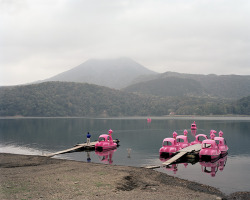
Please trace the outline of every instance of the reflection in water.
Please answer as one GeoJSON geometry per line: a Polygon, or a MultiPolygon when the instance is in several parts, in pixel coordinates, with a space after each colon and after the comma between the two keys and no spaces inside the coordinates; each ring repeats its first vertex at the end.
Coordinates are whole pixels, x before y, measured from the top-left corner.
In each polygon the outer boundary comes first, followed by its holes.
{"type": "Polygon", "coordinates": [[[221,158],[215,162],[206,162],[204,161],[200,162],[202,172],[207,173],[211,175],[211,177],[215,177],[216,174],[219,168],[220,171],[224,171],[223,170],[226,164],[227,158],[227,154],[226,156],[221,158]]]}
{"type": "Polygon", "coordinates": [[[170,171],[174,171],[173,172],[175,175],[178,170],[178,164],[173,164],[171,165],[166,166],[166,170],[170,171]]]}
{"type": "Polygon", "coordinates": [[[87,155],[87,162],[91,162],[90,153],[89,151],[86,151],[87,155]]]}
{"type": "Polygon", "coordinates": [[[112,149],[114,150],[100,151],[102,152],[98,151],[95,151],[95,154],[98,155],[100,161],[105,164],[112,164],[113,162],[112,158],[115,151],[117,151],[117,149],[112,149]]]}
{"type": "Polygon", "coordinates": [[[191,130],[191,134],[194,136],[196,136],[196,134],[197,130],[191,130]]]}
{"type": "Polygon", "coordinates": [[[147,123],[150,124],[152,120],[150,119],[152,118],[147,118],[147,123]]]}
{"type": "MultiPolygon", "coordinates": [[[[168,171],[172,171],[175,175],[177,173],[179,164],[180,165],[184,165],[186,169],[189,163],[190,163],[193,165],[199,162],[199,163],[201,166],[201,171],[203,172],[211,175],[211,177],[215,177],[215,176],[219,169],[219,171],[223,171],[225,167],[227,159],[227,155],[223,157],[214,162],[199,161],[199,159],[189,159],[184,162],[182,161],[173,163],[173,164],[165,166],[162,168],[168,171]]],[[[164,158],[160,157],[160,160],[163,162],[165,162],[171,158],[167,157],[169,158],[164,158]]]]}
{"type": "Polygon", "coordinates": [[[128,151],[128,155],[127,158],[131,158],[131,153],[132,149],[130,148],[128,148],[127,151],[128,151]]]}

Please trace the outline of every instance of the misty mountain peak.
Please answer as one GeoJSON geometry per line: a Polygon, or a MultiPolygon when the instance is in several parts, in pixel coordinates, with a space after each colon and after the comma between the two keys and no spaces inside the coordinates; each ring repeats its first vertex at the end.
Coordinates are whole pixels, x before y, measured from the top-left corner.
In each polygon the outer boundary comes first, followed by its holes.
{"type": "Polygon", "coordinates": [[[91,59],[71,69],[46,80],[44,81],[58,81],[79,82],[83,82],[114,88],[119,89],[125,87],[131,83],[135,79],[141,76],[153,74],[157,73],[146,68],[140,64],[129,58],[123,57],[122,58],[112,59],[91,59]]]}

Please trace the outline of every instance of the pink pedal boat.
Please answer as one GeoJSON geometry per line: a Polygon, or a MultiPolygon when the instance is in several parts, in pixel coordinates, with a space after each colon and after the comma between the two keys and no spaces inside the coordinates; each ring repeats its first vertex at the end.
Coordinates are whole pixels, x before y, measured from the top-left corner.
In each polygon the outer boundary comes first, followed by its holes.
{"type": "Polygon", "coordinates": [[[220,158],[221,152],[216,142],[215,141],[215,140],[208,139],[203,141],[202,142],[202,148],[199,153],[199,156],[201,160],[210,161],[215,161],[220,158]]]}
{"type": "Polygon", "coordinates": [[[100,134],[98,141],[95,145],[95,150],[99,151],[108,150],[114,149],[117,148],[117,143],[113,141],[111,134],[107,135],[109,134],[102,134],[101,136],[100,134]]]}
{"type": "Polygon", "coordinates": [[[196,124],[195,121],[191,124],[191,130],[197,130],[196,124]]]}
{"type": "Polygon", "coordinates": [[[176,139],[177,135],[177,134],[175,131],[173,134],[173,138],[165,138],[162,143],[162,146],[159,151],[160,155],[160,157],[170,157],[176,154],[176,152],[180,150],[181,148],[179,144],[178,144],[176,139]]]}
{"type": "Polygon", "coordinates": [[[182,149],[189,146],[190,145],[188,141],[187,134],[188,133],[187,130],[184,130],[184,135],[179,135],[176,137],[177,143],[181,148],[182,149]]]}
{"type": "Polygon", "coordinates": [[[220,149],[222,155],[220,156],[225,156],[223,155],[227,154],[228,149],[229,149],[226,143],[226,140],[221,136],[223,136],[223,132],[221,130],[219,133],[219,137],[215,137],[214,139],[216,142],[219,148],[219,151],[220,149]]]}

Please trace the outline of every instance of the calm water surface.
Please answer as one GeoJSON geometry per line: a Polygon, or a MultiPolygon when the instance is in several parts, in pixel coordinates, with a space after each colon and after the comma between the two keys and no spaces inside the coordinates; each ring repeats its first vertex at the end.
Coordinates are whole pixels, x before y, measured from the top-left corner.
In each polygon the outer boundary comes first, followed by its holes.
{"type": "Polygon", "coordinates": [[[148,124],[146,118],[141,118],[119,119],[121,118],[107,119],[71,118],[31,118],[9,119],[0,119],[0,152],[39,155],[50,153],[66,149],[71,147],[78,143],[86,142],[86,134],[88,131],[92,134],[91,140],[97,140],[100,134],[107,133],[109,129],[113,129],[113,139],[117,138],[121,141],[118,149],[111,151],[102,153],[90,152],[78,152],[61,155],[54,157],[82,161],[118,165],[138,166],[151,165],[159,165],[163,162],[159,159],[159,150],[165,137],[172,137],[173,130],[179,134],[183,134],[184,128],[188,130],[189,141],[194,141],[194,136],[189,129],[191,124],[195,119],[198,129],[196,134],[204,133],[208,135],[211,129],[224,132],[224,136],[229,147],[229,154],[225,157],[214,163],[203,163],[201,162],[172,165],[171,168],[160,168],[156,170],[182,178],[213,186],[218,188],[223,192],[227,194],[238,191],[250,191],[250,148],[249,144],[250,140],[250,118],[245,117],[239,118],[189,118],[152,118],[152,122],[148,124]]]}

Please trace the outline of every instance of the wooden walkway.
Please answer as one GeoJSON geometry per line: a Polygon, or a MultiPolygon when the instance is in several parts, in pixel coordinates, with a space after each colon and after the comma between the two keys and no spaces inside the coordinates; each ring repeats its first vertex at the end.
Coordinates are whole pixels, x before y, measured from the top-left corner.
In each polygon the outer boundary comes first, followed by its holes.
{"type": "Polygon", "coordinates": [[[178,151],[179,153],[174,156],[170,159],[163,163],[161,164],[164,166],[166,166],[171,164],[183,156],[188,153],[200,151],[201,149],[201,144],[194,144],[196,145],[192,145],[182,149],[178,151]]]}
{"type": "MultiPolygon", "coordinates": [[[[162,166],[166,166],[171,164],[173,163],[188,153],[197,152],[201,150],[201,144],[194,144],[196,145],[192,145],[182,149],[178,151],[178,153],[174,156],[168,160],[166,162],[162,163],[162,166]]],[[[160,166],[146,166],[145,168],[151,169],[160,168],[160,166]]]]}
{"type": "MultiPolygon", "coordinates": [[[[48,154],[44,156],[51,157],[52,157],[56,155],[68,153],[83,149],[86,150],[91,150],[95,149],[95,144],[99,141],[93,141],[95,142],[90,142],[90,145],[87,145],[87,143],[80,144],[76,144],[74,147],[64,150],[49,154],[48,154]]],[[[116,143],[119,143],[119,140],[115,139],[117,140],[112,140],[116,143]]]]}
{"type": "Polygon", "coordinates": [[[88,143],[78,144],[75,146],[71,148],[64,150],[49,154],[48,154],[44,156],[51,157],[52,157],[56,155],[67,153],[79,150],[83,148],[91,149],[95,147],[95,145],[97,142],[96,140],[95,142],[91,142],[90,145],[88,145],[86,144],[88,143]]]}

